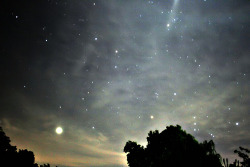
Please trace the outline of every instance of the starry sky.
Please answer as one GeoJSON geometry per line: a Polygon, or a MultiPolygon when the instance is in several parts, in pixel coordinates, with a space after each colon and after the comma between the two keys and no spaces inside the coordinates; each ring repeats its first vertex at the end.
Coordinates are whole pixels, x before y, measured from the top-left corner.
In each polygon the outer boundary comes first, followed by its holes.
{"type": "Polygon", "coordinates": [[[147,133],[151,130],[163,130],[166,126],[180,124],[184,130],[193,135],[200,142],[211,139],[215,142],[217,152],[233,161],[235,157],[233,151],[241,146],[250,148],[250,124],[249,120],[250,112],[250,18],[250,0],[244,0],[125,0],[23,0],[2,0],[0,4],[0,15],[1,19],[0,34],[0,60],[1,94],[0,125],[11,139],[13,145],[17,145],[19,149],[26,148],[33,151],[39,164],[48,163],[61,166],[88,167],[127,167],[126,155],[123,151],[126,141],[133,140],[145,146],[147,133]],[[61,127],[64,131],[60,135],[55,132],[57,127],[61,127]]]}

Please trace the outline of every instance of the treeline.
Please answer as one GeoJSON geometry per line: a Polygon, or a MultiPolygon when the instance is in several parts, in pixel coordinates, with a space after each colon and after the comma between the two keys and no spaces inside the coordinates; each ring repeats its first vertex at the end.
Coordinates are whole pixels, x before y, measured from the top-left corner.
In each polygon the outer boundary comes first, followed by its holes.
{"type": "Polygon", "coordinates": [[[186,167],[184,166],[200,167],[250,167],[250,160],[248,154],[250,153],[248,149],[241,147],[237,150],[233,151],[242,159],[242,161],[236,160],[231,164],[228,163],[228,159],[223,159],[216,151],[214,142],[211,140],[200,143],[191,135],[182,130],[180,125],[175,126],[171,126],[167,127],[160,134],[158,130],[149,132],[147,139],[148,144],[147,144],[146,148],[132,141],[127,142],[124,148],[124,152],[127,153],[127,159],[129,167],[186,167]]]}
{"type": "MultiPolygon", "coordinates": [[[[147,138],[148,143],[146,148],[140,145],[135,142],[129,141],[126,144],[124,148],[124,152],[127,153],[127,160],[129,167],[182,167],[186,166],[199,167],[250,167],[250,160],[248,155],[250,152],[250,150],[239,146],[239,150],[233,151],[242,159],[241,161],[236,159],[232,164],[228,164],[228,159],[223,159],[216,151],[214,142],[211,140],[200,143],[191,135],[182,130],[180,125],[176,126],[171,126],[167,127],[160,134],[158,130],[154,131],[150,131],[147,138]]],[[[50,167],[50,164],[38,165],[35,161],[35,157],[33,152],[26,149],[17,151],[16,146],[13,146],[9,143],[11,142],[9,136],[8,138],[0,126],[0,167],[3,163],[4,166],[13,167],[21,166],[28,167],[50,167]]]]}
{"type": "Polygon", "coordinates": [[[3,166],[14,167],[20,166],[23,167],[50,167],[50,164],[39,165],[36,163],[35,162],[35,157],[33,152],[26,149],[22,150],[20,148],[17,152],[17,147],[15,146],[13,146],[9,143],[11,142],[9,137],[7,136],[6,135],[1,126],[0,128],[0,166],[5,165],[3,166]]]}

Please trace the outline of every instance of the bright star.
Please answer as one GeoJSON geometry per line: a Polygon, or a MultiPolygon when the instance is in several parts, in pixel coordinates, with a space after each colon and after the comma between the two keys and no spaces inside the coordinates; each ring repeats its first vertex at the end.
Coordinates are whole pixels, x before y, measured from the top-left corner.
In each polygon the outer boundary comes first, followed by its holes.
{"type": "Polygon", "coordinates": [[[63,129],[61,127],[57,127],[56,129],[56,133],[59,135],[63,133],[63,129]]]}

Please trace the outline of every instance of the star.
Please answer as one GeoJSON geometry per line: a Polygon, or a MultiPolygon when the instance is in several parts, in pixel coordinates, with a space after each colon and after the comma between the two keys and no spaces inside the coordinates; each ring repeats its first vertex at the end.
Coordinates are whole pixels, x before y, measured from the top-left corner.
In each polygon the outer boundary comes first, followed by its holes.
{"type": "Polygon", "coordinates": [[[16,0],[3,4],[9,11],[3,17],[7,24],[1,24],[1,51],[3,65],[1,67],[1,89],[2,108],[0,119],[0,125],[8,128],[8,133],[15,138],[15,142],[22,147],[36,148],[38,162],[58,164],[73,166],[86,163],[92,166],[127,166],[127,160],[121,149],[125,144],[126,140],[144,141],[148,130],[162,130],[168,125],[181,125],[183,130],[190,131],[195,138],[206,140],[213,139],[222,157],[229,158],[234,157],[234,153],[227,148],[235,149],[250,137],[249,133],[249,96],[250,92],[249,83],[249,48],[250,38],[246,37],[249,25],[247,12],[250,8],[245,1],[233,1],[235,2],[203,0],[199,3],[188,3],[184,0],[158,1],[86,1],[44,1],[39,5],[33,1],[20,3],[16,0]],[[57,148],[67,148],[68,156],[58,153],[57,148]],[[50,145],[52,140],[57,147],[39,147],[50,145]],[[53,154],[55,158],[50,162],[51,158],[46,152],[53,154]],[[234,136],[238,136],[238,141],[234,143],[234,136]],[[222,142],[226,136],[228,142],[222,142]],[[81,149],[74,147],[81,145],[81,149]],[[85,156],[84,160],[79,157],[85,156]]]}
{"type": "Polygon", "coordinates": [[[56,133],[59,135],[63,133],[63,129],[61,127],[57,127],[56,129],[56,133]]]}

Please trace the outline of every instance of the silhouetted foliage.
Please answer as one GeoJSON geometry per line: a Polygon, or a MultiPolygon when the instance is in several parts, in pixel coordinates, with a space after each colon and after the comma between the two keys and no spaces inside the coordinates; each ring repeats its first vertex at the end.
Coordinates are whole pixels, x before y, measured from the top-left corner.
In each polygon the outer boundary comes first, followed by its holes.
{"type": "Polygon", "coordinates": [[[214,144],[212,140],[208,142],[206,141],[200,143],[191,135],[182,130],[180,125],[175,126],[170,126],[160,133],[158,130],[154,131],[150,131],[147,138],[148,143],[146,148],[140,145],[139,146],[136,142],[128,141],[124,148],[124,152],[127,153],[127,159],[129,167],[181,167],[185,166],[200,167],[222,167],[221,156],[216,152],[214,144]]]}
{"type": "Polygon", "coordinates": [[[235,160],[235,162],[229,167],[239,167],[237,166],[242,167],[250,167],[250,160],[248,155],[250,152],[250,150],[247,149],[242,147],[239,147],[240,150],[235,150],[234,153],[237,153],[239,157],[243,159],[242,163],[241,161],[240,163],[239,160],[235,160]],[[242,165],[239,165],[240,164],[242,165]]]}
{"type": "Polygon", "coordinates": [[[4,152],[16,152],[17,149],[16,146],[11,146],[10,142],[10,138],[6,136],[5,132],[3,130],[1,126],[0,128],[0,152],[1,156],[4,152]]]}
{"type": "Polygon", "coordinates": [[[230,164],[229,167],[240,167],[240,165],[239,160],[235,159],[236,160],[232,163],[234,164],[230,164]]]}
{"type": "Polygon", "coordinates": [[[40,167],[50,167],[50,164],[43,164],[45,165],[40,165],[40,167]]]}
{"type": "MultiPolygon", "coordinates": [[[[6,136],[6,135],[2,128],[0,126],[0,166],[17,167],[17,166],[26,167],[38,167],[38,164],[35,163],[35,157],[33,152],[26,149],[24,150],[19,150],[17,153],[17,149],[16,146],[11,146],[10,142],[11,142],[10,138],[6,136]]],[[[39,167],[50,167],[50,165],[48,164],[46,165],[42,165],[39,167]]]]}
{"type": "Polygon", "coordinates": [[[227,157],[225,160],[223,157],[223,161],[224,167],[229,167],[228,161],[227,157]]]}
{"type": "Polygon", "coordinates": [[[235,159],[235,160],[232,164],[228,164],[228,159],[223,159],[223,161],[224,167],[250,167],[250,160],[248,155],[246,155],[250,153],[250,150],[247,149],[242,147],[239,147],[240,150],[235,150],[234,153],[237,153],[239,157],[243,159],[243,160],[241,163],[239,160],[235,159]]]}

